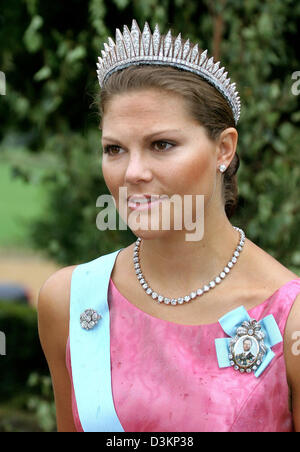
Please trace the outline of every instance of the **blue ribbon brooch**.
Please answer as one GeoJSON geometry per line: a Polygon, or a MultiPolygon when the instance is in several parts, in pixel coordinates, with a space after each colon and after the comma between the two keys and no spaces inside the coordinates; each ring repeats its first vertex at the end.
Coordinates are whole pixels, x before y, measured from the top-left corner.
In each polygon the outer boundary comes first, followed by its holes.
{"type": "Polygon", "coordinates": [[[254,371],[254,376],[259,377],[270,363],[276,354],[270,348],[283,341],[282,336],[278,326],[272,314],[269,315],[258,321],[251,319],[243,305],[229,312],[219,319],[220,326],[230,338],[216,338],[215,342],[218,364],[220,368],[229,367],[231,366],[242,373],[250,373],[254,371]]]}

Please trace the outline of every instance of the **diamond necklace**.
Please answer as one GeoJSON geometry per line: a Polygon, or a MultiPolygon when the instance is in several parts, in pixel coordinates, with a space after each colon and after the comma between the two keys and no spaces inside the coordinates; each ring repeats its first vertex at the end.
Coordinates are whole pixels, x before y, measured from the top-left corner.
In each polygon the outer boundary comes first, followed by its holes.
{"type": "Polygon", "coordinates": [[[222,272],[214,279],[210,281],[208,285],[204,285],[203,287],[198,289],[183,297],[175,298],[169,298],[157,293],[151,289],[149,285],[146,281],[140,267],[139,256],[139,251],[141,240],[140,236],[136,241],[136,244],[134,248],[133,259],[135,271],[138,279],[145,292],[155,300],[159,303],[163,303],[173,305],[186,303],[195,298],[202,295],[212,289],[223,280],[230,271],[234,264],[236,263],[241,251],[243,250],[245,239],[245,234],[243,230],[237,227],[233,226],[240,234],[240,239],[231,259],[224,268],[222,272]]]}

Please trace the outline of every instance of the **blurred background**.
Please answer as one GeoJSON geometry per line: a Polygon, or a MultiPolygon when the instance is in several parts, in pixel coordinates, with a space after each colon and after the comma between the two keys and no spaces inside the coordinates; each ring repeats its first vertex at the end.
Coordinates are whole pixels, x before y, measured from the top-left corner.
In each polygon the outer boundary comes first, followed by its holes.
{"type": "Polygon", "coordinates": [[[55,414],[49,371],[38,340],[36,306],[39,289],[47,278],[58,268],[87,261],[130,244],[135,239],[131,231],[99,231],[96,227],[96,198],[108,192],[101,173],[99,120],[95,98],[99,88],[96,73],[96,61],[108,36],[114,37],[114,30],[136,19],[141,29],[147,19],[152,31],[157,22],[162,33],[169,31],[188,37],[228,67],[240,93],[242,108],[238,130],[239,134],[238,151],[241,161],[238,172],[239,190],[239,206],[231,222],[245,230],[246,236],[300,277],[300,127],[300,78],[299,43],[300,4],[298,0],[142,0],[72,0],[65,2],[54,0],[0,0],[0,299],[0,423],[0,432],[15,431],[56,431],[55,414]]]}

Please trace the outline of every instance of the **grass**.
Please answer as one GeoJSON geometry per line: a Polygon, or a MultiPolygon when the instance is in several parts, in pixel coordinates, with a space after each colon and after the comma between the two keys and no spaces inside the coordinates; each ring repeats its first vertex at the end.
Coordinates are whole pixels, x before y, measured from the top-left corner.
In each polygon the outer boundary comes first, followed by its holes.
{"type": "Polygon", "coordinates": [[[41,215],[45,205],[45,194],[40,186],[27,183],[17,178],[13,177],[13,172],[9,163],[1,161],[0,164],[0,247],[3,248],[26,248],[30,247],[28,237],[31,223],[34,218],[41,215]]]}

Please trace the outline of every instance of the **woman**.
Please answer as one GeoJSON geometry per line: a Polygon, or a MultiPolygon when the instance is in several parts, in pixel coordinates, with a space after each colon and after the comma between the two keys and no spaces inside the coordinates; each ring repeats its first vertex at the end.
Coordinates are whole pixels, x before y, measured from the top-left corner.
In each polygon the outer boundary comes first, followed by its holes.
{"type": "Polygon", "coordinates": [[[244,232],[229,222],[237,203],[237,172],[239,160],[236,150],[238,134],[236,128],[240,112],[239,96],[221,68],[195,46],[191,50],[189,41],[174,40],[170,33],[161,37],[157,25],[152,36],[147,22],[142,35],[134,19],[130,32],[125,25],[122,35],[117,29],[115,46],[110,37],[98,65],[98,77],[101,88],[100,107],[103,151],[102,160],[103,175],[121,216],[126,206],[130,214],[124,219],[137,237],[136,243],[87,263],[62,268],[45,282],[39,293],[39,329],[41,341],[50,369],[54,389],[59,431],[287,431],[300,430],[300,362],[296,340],[300,327],[300,278],[246,238],[244,232]],[[237,360],[244,340],[251,344],[251,360],[237,360]],[[203,234],[195,238],[188,234],[193,226],[202,226],[203,234]],[[181,207],[187,215],[180,228],[176,226],[181,207]],[[173,194],[184,202],[180,205],[171,202],[173,194]],[[165,228],[166,212],[169,212],[170,227],[165,228]],[[120,198],[120,188],[126,189],[126,195],[120,198]]]}

